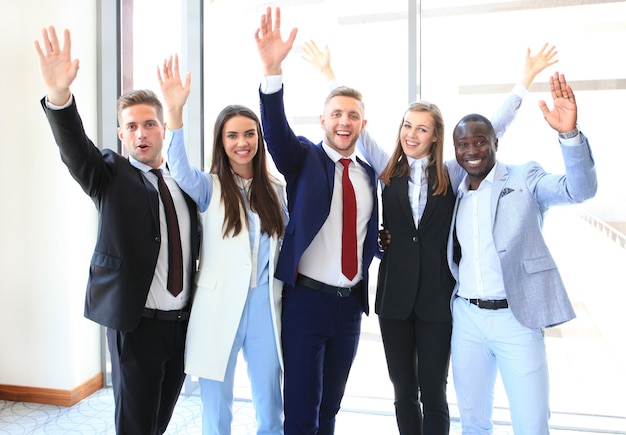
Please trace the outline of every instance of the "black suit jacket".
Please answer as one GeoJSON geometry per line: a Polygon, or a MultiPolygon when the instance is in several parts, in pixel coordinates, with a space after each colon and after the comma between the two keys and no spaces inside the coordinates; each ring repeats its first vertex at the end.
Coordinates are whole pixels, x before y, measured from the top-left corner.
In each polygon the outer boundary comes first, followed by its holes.
{"type": "MultiPolygon", "coordinates": [[[[90,266],[85,305],[85,317],[110,328],[123,331],[132,331],[139,324],[154,274],[160,245],[159,202],[157,190],[143,174],[124,157],[108,149],[100,151],[86,135],[75,102],[61,110],[49,110],[43,98],[41,103],[48,119],[63,161],[68,168],[72,176],[92,199],[99,212],[98,236],[90,266]]],[[[198,256],[200,240],[196,204],[185,194],[191,218],[191,252],[192,263],[189,288],[193,288],[196,260],[198,256]]]]}
{"type": "Polygon", "coordinates": [[[415,227],[408,195],[408,187],[409,177],[394,177],[389,185],[384,188],[382,196],[384,227],[391,232],[391,242],[383,255],[379,269],[379,275],[375,307],[377,314],[382,318],[398,320],[407,319],[413,311],[420,320],[429,321],[451,321],[449,300],[455,283],[447,263],[447,242],[455,199],[450,186],[445,195],[433,195],[431,188],[434,177],[429,175],[429,183],[427,203],[418,228],[415,227]]]}

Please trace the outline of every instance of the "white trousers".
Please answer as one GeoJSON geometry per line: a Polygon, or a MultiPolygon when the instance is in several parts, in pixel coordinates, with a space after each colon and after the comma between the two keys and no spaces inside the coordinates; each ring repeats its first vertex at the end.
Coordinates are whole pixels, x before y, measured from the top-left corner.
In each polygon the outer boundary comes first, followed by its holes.
{"type": "Polygon", "coordinates": [[[453,303],[453,324],[451,346],[452,370],[464,435],[491,434],[493,430],[492,417],[495,380],[499,369],[508,398],[513,428],[515,435],[549,435],[549,380],[543,330],[526,328],[516,320],[510,309],[487,310],[479,308],[463,298],[456,298],[453,303]]]}
{"type": "Polygon", "coordinates": [[[202,435],[231,435],[233,395],[235,371],[239,350],[243,350],[252,391],[252,399],[255,411],[258,435],[276,435],[283,434],[283,413],[281,371],[274,335],[274,330],[270,308],[269,290],[266,285],[250,290],[248,296],[232,348],[223,382],[200,378],[202,406],[202,435]]]}

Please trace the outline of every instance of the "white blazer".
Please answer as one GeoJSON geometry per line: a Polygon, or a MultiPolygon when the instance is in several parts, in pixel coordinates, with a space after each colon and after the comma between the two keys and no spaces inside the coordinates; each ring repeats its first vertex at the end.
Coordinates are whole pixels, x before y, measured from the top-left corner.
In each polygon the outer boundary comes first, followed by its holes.
{"type": "MultiPolygon", "coordinates": [[[[252,269],[249,236],[248,229],[245,225],[240,233],[233,237],[223,238],[223,225],[225,212],[221,197],[221,187],[217,175],[211,174],[213,181],[213,192],[207,210],[201,214],[203,229],[203,236],[196,279],[196,288],[188,328],[185,353],[185,373],[212,380],[223,381],[227,365],[248,293],[252,269]]],[[[282,282],[273,278],[279,251],[280,239],[274,236],[270,239],[269,288],[274,334],[275,348],[282,368],[281,330],[282,282]]],[[[274,186],[282,203],[284,200],[284,189],[277,182],[274,186]]],[[[245,211],[241,214],[246,218],[245,211]]]]}

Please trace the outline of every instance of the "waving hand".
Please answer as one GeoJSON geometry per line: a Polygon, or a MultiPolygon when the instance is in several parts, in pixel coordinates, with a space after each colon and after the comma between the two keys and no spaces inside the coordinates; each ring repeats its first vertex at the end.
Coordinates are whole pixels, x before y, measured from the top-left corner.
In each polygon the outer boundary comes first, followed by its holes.
{"type": "Polygon", "coordinates": [[[51,104],[58,105],[63,105],[68,101],[71,95],[70,87],[77,75],[79,67],[79,59],[71,60],[71,39],[69,30],[64,30],[64,39],[62,48],[60,47],[55,28],[52,26],[42,29],[43,48],[37,40],[34,44],[39,57],[41,74],[47,89],[48,100],[51,104]]]}

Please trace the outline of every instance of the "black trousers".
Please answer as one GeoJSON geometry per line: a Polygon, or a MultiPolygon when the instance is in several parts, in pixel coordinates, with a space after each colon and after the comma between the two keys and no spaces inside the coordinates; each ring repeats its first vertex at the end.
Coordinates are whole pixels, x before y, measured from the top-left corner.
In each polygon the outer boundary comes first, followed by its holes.
{"type": "Polygon", "coordinates": [[[121,435],[160,435],[164,433],[170,420],[185,378],[183,361],[185,340],[188,321],[160,320],[142,318],[138,328],[130,332],[123,332],[107,328],[107,337],[112,367],[112,380],[115,403],[115,416],[116,434],[121,435]]]}
{"type": "Polygon", "coordinates": [[[412,317],[405,320],[392,320],[378,317],[385,351],[389,375],[394,388],[396,416],[400,435],[448,435],[450,426],[448,405],[446,393],[448,370],[450,359],[450,342],[452,327],[451,322],[425,322],[412,317]],[[423,411],[419,402],[423,403],[423,411]]]}

